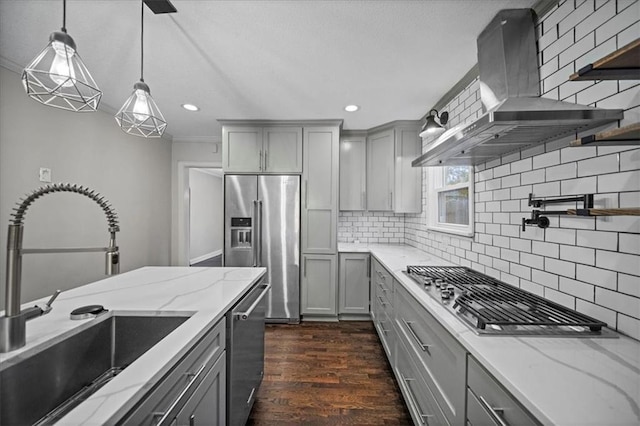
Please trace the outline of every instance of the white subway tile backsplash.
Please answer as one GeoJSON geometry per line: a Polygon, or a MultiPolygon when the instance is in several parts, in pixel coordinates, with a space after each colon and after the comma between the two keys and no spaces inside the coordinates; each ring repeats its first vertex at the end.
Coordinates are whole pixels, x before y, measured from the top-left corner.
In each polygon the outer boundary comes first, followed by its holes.
{"type": "Polygon", "coordinates": [[[635,318],[630,317],[620,313],[618,315],[617,330],[622,333],[637,340],[640,340],[640,320],[635,318]]]}
{"type": "Polygon", "coordinates": [[[578,176],[589,176],[615,172],[619,171],[619,154],[610,154],[612,155],[607,155],[584,160],[578,162],[578,176]]]}
{"type": "Polygon", "coordinates": [[[597,319],[606,323],[608,327],[612,328],[616,328],[616,312],[612,310],[581,299],[576,299],[576,309],[577,311],[597,319]]]}
{"type": "Polygon", "coordinates": [[[577,230],[577,238],[576,242],[578,246],[596,248],[615,251],[618,245],[618,234],[614,232],[605,232],[585,230],[577,230]]]}
{"type": "MultiPolygon", "coordinates": [[[[589,33],[593,32],[594,30],[600,23],[605,22],[613,17],[616,12],[616,1],[605,1],[599,8],[579,22],[576,23],[575,30],[575,35],[576,39],[581,39],[589,33]]],[[[614,49],[610,50],[596,58],[597,59],[614,50],[615,50],[615,46],[614,49]]]]}
{"type": "Polygon", "coordinates": [[[545,270],[548,272],[567,277],[571,278],[575,278],[576,264],[571,262],[553,259],[554,258],[545,258],[545,270]]]}
{"type": "Polygon", "coordinates": [[[619,249],[621,252],[633,254],[640,255],[640,236],[636,234],[621,233],[619,237],[619,249]]]}
{"type": "Polygon", "coordinates": [[[580,281],[569,279],[564,277],[560,277],[559,284],[559,289],[560,291],[590,302],[594,302],[594,296],[595,288],[593,285],[585,283],[580,281]]]}
{"type": "MultiPolygon", "coordinates": [[[[640,207],[640,181],[640,158],[640,148],[632,146],[567,147],[577,135],[568,135],[561,138],[534,145],[475,167],[475,234],[471,240],[427,230],[425,224],[426,213],[430,207],[423,199],[424,213],[417,215],[375,215],[368,213],[350,216],[341,213],[339,239],[349,238],[349,226],[355,226],[370,234],[370,241],[395,238],[460,265],[464,265],[590,315],[640,339],[640,314],[629,306],[640,299],[640,216],[581,217],[565,215],[548,216],[552,225],[545,230],[531,225],[521,232],[521,218],[529,218],[533,207],[528,205],[528,196],[549,197],[594,194],[596,208],[640,207]],[[377,229],[368,216],[378,217],[383,224],[384,233],[375,234],[377,229]]],[[[638,38],[640,23],[640,2],[588,0],[566,0],[540,19],[537,27],[542,91],[544,97],[600,107],[625,109],[625,119],[621,122],[579,132],[578,137],[640,121],[640,81],[599,81],[569,82],[567,77],[579,68],[638,38]],[[628,9],[636,11],[636,18],[631,18],[628,9]]],[[[468,121],[480,108],[478,97],[479,82],[477,78],[443,109],[450,111],[450,123],[468,121]]],[[[579,207],[579,203],[564,203],[542,209],[557,210],[579,207]]],[[[426,194],[426,173],[423,173],[423,194],[426,194]]]]}
{"type": "Polygon", "coordinates": [[[636,149],[634,150],[627,151],[619,153],[620,159],[620,170],[623,171],[635,170],[640,169],[640,149],[636,149]]]}
{"type": "Polygon", "coordinates": [[[560,151],[554,151],[538,155],[533,158],[533,169],[537,169],[545,167],[548,167],[556,165],[560,163],[560,151]]]}
{"type": "Polygon", "coordinates": [[[562,245],[560,247],[560,259],[570,261],[576,263],[590,265],[595,265],[595,249],[592,248],[562,245]]]}
{"type": "Polygon", "coordinates": [[[597,45],[614,36],[618,33],[637,22],[640,15],[637,4],[623,10],[615,16],[596,28],[595,32],[597,45]]]}
{"type": "Polygon", "coordinates": [[[571,179],[561,181],[561,194],[559,194],[563,196],[570,195],[574,195],[589,194],[597,192],[596,187],[597,179],[594,175],[593,177],[587,177],[583,178],[571,179]]]}
{"type": "Polygon", "coordinates": [[[565,293],[559,292],[555,290],[549,288],[545,288],[544,293],[546,298],[552,301],[560,304],[571,309],[575,309],[575,298],[565,293]]]}
{"type": "Polygon", "coordinates": [[[637,256],[630,254],[600,250],[596,250],[596,266],[598,267],[625,273],[633,275],[640,276],[640,264],[637,260],[637,256]]]}
{"type": "Polygon", "coordinates": [[[604,307],[615,310],[616,312],[620,312],[635,318],[640,318],[640,299],[632,296],[602,288],[596,286],[595,293],[595,303],[604,307]]]}
{"type": "Polygon", "coordinates": [[[640,190],[640,170],[598,176],[598,192],[613,192],[636,191],[640,190]]]}
{"type": "Polygon", "coordinates": [[[591,50],[595,47],[595,36],[592,34],[588,34],[588,35],[574,43],[570,47],[564,51],[560,53],[559,58],[559,67],[563,67],[567,64],[570,64],[578,58],[579,58],[591,50]]]}
{"type": "Polygon", "coordinates": [[[540,255],[547,257],[559,258],[559,244],[540,241],[532,241],[532,253],[540,255]]]}

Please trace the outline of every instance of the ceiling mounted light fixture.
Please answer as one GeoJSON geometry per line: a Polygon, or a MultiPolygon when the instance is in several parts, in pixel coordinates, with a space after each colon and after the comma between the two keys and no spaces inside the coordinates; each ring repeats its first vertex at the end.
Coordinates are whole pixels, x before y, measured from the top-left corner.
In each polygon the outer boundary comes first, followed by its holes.
{"type": "Polygon", "coordinates": [[[148,138],[161,137],[166,128],[167,124],[157,105],[151,96],[149,86],[144,82],[143,73],[144,51],[144,1],[141,0],[141,74],[140,81],[134,84],[134,91],[115,116],[116,121],[124,132],[136,136],[148,138]]]}
{"type": "Polygon", "coordinates": [[[74,40],[67,34],[66,25],[66,0],[63,0],[63,22],[61,30],[50,34],[49,43],[35,59],[23,70],[22,77],[23,85],[28,96],[45,105],[76,112],[92,112],[97,110],[102,93],[77,52],[74,40]]]}
{"type": "Polygon", "coordinates": [[[358,111],[360,107],[357,105],[351,104],[353,105],[348,105],[343,109],[348,112],[353,112],[358,111]]]}
{"type": "Polygon", "coordinates": [[[433,109],[429,111],[425,124],[421,127],[423,132],[434,133],[439,130],[445,128],[443,127],[448,121],[449,113],[445,111],[438,113],[437,109],[433,109]],[[438,118],[439,123],[434,119],[438,118]]]}
{"type": "Polygon", "coordinates": [[[181,105],[184,109],[191,112],[195,112],[200,110],[200,108],[192,104],[190,104],[186,103],[181,105]]]}

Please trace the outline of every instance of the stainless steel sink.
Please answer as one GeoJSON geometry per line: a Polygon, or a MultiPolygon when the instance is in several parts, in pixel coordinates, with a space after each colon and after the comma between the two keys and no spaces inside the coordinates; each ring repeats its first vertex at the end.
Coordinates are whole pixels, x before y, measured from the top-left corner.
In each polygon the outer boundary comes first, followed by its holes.
{"type": "Polygon", "coordinates": [[[20,362],[5,369],[0,372],[0,425],[52,424],[78,405],[161,340],[189,318],[185,316],[112,316],[20,362]]]}

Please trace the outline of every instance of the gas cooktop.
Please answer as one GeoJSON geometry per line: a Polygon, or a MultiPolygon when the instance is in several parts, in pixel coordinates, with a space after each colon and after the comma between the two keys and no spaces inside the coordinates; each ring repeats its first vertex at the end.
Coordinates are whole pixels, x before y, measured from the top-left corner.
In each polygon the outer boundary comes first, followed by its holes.
{"type": "Polygon", "coordinates": [[[605,323],[526,291],[465,267],[408,266],[406,274],[419,284],[433,298],[438,300],[479,335],[567,336],[600,337],[617,337],[608,330],[605,323]]]}

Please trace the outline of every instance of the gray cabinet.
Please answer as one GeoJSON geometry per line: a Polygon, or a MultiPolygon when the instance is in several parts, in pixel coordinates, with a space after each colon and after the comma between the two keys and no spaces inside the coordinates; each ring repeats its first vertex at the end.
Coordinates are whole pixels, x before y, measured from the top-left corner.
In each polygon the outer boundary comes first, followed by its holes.
{"type": "Polygon", "coordinates": [[[338,313],[347,317],[350,315],[369,316],[370,294],[370,268],[369,264],[371,256],[367,253],[339,253],[339,281],[338,285],[339,293],[339,308],[338,313]]]}
{"type": "Polygon", "coordinates": [[[177,426],[182,425],[225,425],[225,410],[226,362],[225,357],[220,357],[205,377],[193,394],[186,402],[173,423],[177,426]]]}
{"type": "Polygon", "coordinates": [[[393,211],[394,171],[394,130],[390,129],[377,132],[367,136],[367,206],[368,210],[382,211],[393,211]]]}
{"type": "Polygon", "coordinates": [[[315,316],[324,317],[335,317],[337,313],[337,255],[323,255],[303,254],[302,259],[301,302],[301,313],[303,317],[311,318],[315,316]]]}
{"type": "Polygon", "coordinates": [[[253,125],[249,124],[243,125],[223,125],[222,146],[223,168],[226,173],[302,173],[302,126],[262,126],[258,124],[253,125]]]}
{"type": "Polygon", "coordinates": [[[366,210],[366,135],[350,135],[348,136],[342,136],[340,140],[339,177],[340,198],[339,203],[339,209],[343,211],[359,211],[366,210]]]}
{"type": "Polygon", "coordinates": [[[469,354],[468,359],[467,386],[467,423],[474,425],[486,425],[495,426],[514,425],[540,425],[533,416],[524,408],[469,354]]]}
{"type": "Polygon", "coordinates": [[[368,133],[367,140],[366,195],[367,209],[374,211],[392,211],[396,213],[420,213],[422,208],[422,169],[412,167],[411,162],[421,154],[421,140],[419,136],[419,124],[411,121],[399,121],[373,130],[368,133]]]}
{"type": "Polygon", "coordinates": [[[393,308],[393,295],[395,284],[392,276],[376,259],[372,258],[371,263],[371,312],[374,324],[383,347],[391,364],[395,362],[395,347],[396,333],[393,324],[394,313],[393,308]]]}
{"type": "Polygon", "coordinates": [[[403,342],[420,371],[421,378],[432,393],[439,409],[443,412],[449,423],[453,425],[465,425],[465,387],[466,351],[443,326],[414,299],[404,287],[398,286],[395,293],[396,297],[394,306],[396,314],[395,325],[398,332],[398,340],[403,342]]]}
{"type": "Polygon", "coordinates": [[[338,127],[304,127],[303,142],[302,207],[301,217],[302,233],[302,253],[313,254],[337,254],[337,248],[338,190],[339,134],[338,127]]]}

